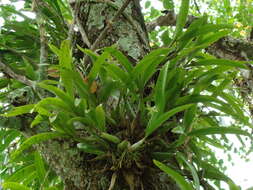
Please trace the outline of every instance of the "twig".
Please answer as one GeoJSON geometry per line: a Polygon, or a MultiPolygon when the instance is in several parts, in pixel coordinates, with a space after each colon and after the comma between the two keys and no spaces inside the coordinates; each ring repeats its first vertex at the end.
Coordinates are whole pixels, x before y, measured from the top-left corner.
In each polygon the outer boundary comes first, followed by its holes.
{"type": "Polygon", "coordinates": [[[5,73],[14,79],[15,79],[21,82],[22,83],[27,85],[33,88],[35,88],[35,82],[29,79],[22,75],[17,74],[10,68],[0,60],[0,69],[2,69],[4,73],[5,73]]]}
{"type": "Polygon", "coordinates": [[[81,34],[83,42],[89,47],[87,48],[91,48],[91,44],[85,31],[84,28],[83,28],[79,18],[78,17],[77,15],[76,17],[75,20],[76,18],[76,23],[79,30],[81,34]]]}
{"type": "MultiPolygon", "coordinates": [[[[154,27],[161,26],[175,26],[176,24],[177,15],[175,15],[173,11],[167,11],[169,12],[165,15],[160,16],[156,19],[148,23],[147,24],[147,28],[148,32],[150,32],[156,28],[154,27]]],[[[189,15],[187,19],[187,23],[186,23],[185,27],[188,27],[194,20],[198,18],[199,17],[194,17],[196,16],[189,15]]]]}
{"type": "Polygon", "coordinates": [[[73,20],[73,24],[71,24],[70,29],[69,36],[67,37],[71,40],[72,40],[72,36],[74,31],[74,27],[75,23],[76,23],[80,33],[81,33],[81,36],[83,41],[88,47],[89,49],[91,46],[91,44],[88,38],[88,36],[86,32],[82,26],[82,25],[78,16],[79,11],[78,6],[79,6],[81,1],[79,0],[78,0],[75,5],[74,9],[72,9],[73,11],[72,10],[73,20]]]}
{"type": "Polygon", "coordinates": [[[201,12],[197,3],[196,0],[194,0],[194,3],[197,10],[200,15],[201,13],[201,12]]]}

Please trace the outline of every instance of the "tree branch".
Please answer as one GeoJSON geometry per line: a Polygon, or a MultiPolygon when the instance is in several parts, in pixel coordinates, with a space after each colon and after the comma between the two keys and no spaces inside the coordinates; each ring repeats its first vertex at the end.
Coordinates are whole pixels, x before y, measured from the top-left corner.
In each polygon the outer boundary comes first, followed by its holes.
{"type": "Polygon", "coordinates": [[[33,88],[35,88],[35,82],[29,79],[22,75],[17,74],[10,68],[0,60],[0,69],[5,73],[14,79],[15,79],[21,82],[22,83],[27,85],[33,88]]]}
{"type": "Polygon", "coordinates": [[[91,46],[91,44],[88,38],[88,36],[82,25],[78,16],[80,10],[77,8],[80,6],[80,2],[82,1],[78,0],[75,5],[75,7],[72,11],[72,14],[74,19],[73,24],[71,24],[69,32],[69,39],[73,40],[72,39],[72,38],[73,33],[74,29],[75,22],[77,26],[79,30],[79,31],[81,34],[82,40],[87,46],[89,49],[91,46]]]}
{"type": "Polygon", "coordinates": [[[75,19],[77,26],[81,34],[83,42],[89,47],[87,48],[91,48],[91,44],[88,38],[87,34],[82,26],[79,18],[78,17],[77,15],[75,18],[75,19]]]}
{"type": "Polygon", "coordinates": [[[46,31],[45,26],[45,21],[42,16],[40,11],[39,10],[38,5],[39,7],[39,2],[36,2],[39,0],[34,0],[34,7],[35,5],[34,13],[35,11],[37,23],[39,27],[40,37],[40,61],[38,69],[39,77],[38,81],[40,81],[46,78],[46,72],[45,74],[46,68],[46,64],[48,56],[47,45],[46,31]]]}
{"type": "Polygon", "coordinates": [[[196,1],[197,0],[194,0],[194,4],[199,14],[201,14],[200,8],[199,7],[196,1]]]}
{"type": "MultiPolygon", "coordinates": [[[[153,21],[150,22],[146,24],[147,28],[147,31],[150,32],[154,30],[155,28],[159,26],[159,27],[164,26],[174,26],[176,25],[177,15],[173,12],[175,11],[166,11],[166,14],[158,17],[158,18],[153,21]]],[[[191,16],[188,16],[187,22],[185,27],[188,27],[193,21],[194,20],[198,18],[194,16],[189,15],[191,16]]]]}

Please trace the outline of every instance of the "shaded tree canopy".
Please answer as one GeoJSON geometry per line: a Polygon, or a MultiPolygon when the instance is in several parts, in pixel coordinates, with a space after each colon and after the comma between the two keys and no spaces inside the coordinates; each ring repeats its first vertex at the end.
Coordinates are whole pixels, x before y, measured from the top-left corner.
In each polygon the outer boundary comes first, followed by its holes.
{"type": "Polygon", "coordinates": [[[252,58],[253,53],[252,16],[253,8],[251,0],[230,1],[188,0],[175,1],[171,0],[144,1],[134,0],[12,0],[0,3],[0,140],[0,188],[15,190],[176,190],[206,190],[221,189],[240,190],[241,187],[225,174],[227,160],[216,158],[215,149],[224,150],[229,156],[232,150],[246,161],[252,150],[252,116],[253,112],[252,95],[252,58]],[[234,144],[237,140],[240,144],[239,149],[234,144]]]}

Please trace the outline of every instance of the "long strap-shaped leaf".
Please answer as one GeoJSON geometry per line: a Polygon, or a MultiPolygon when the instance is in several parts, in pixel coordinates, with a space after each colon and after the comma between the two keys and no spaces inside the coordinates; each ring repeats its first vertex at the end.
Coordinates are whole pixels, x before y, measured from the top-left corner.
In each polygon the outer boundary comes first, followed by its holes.
{"type": "Polygon", "coordinates": [[[53,93],[68,104],[69,106],[73,105],[73,99],[66,93],[62,90],[52,85],[49,85],[42,83],[37,84],[42,88],[43,88],[53,93]]]}
{"type": "Polygon", "coordinates": [[[165,113],[164,113],[157,117],[156,115],[156,117],[152,117],[146,129],[146,137],[150,135],[158,128],[167,120],[172,116],[179,112],[180,112],[189,108],[194,105],[192,104],[186,104],[188,105],[179,106],[165,113]]]}
{"type": "Polygon", "coordinates": [[[28,187],[15,182],[6,182],[2,185],[4,189],[17,190],[32,190],[28,187]]]}
{"type": "Polygon", "coordinates": [[[174,36],[174,40],[175,39],[181,34],[186,23],[189,9],[189,0],[182,0],[180,9],[179,14],[177,19],[176,28],[174,36]]]}
{"type": "Polygon", "coordinates": [[[31,104],[27,105],[16,107],[12,110],[4,114],[1,114],[1,116],[10,117],[18,116],[19,115],[26,114],[31,112],[35,105],[36,104],[31,104]]]}
{"type": "Polygon", "coordinates": [[[194,166],[189,162],[187,160],[183,154],[179,152],[178,151],[177,155],[179,158],[183,160],[188,167],[192,174],[193,178],[193,179],[195,183],[196,190],[199,190],[200,188],[200,184],[198,175],[196,170],[194,166]]]}
{"type": "Polygon", "coordinates": [[[155,90],[155,101],[159,111],[164,111],[165,103],[166,97],[165,99],[166,85],[167,81],[168,67],[169,65],[167,64],[169,63],[165,64],[160,72],[156,85],[155,90]]]}
{"type": "Polygon", "coordinates": [[[29,175],[31,173],[36,169],[34,164],[30,164],[30,165],[25,166],[19,169],[13,173],[7,178],[6,177],[5,182],[15,182],[20,183],[26,180],[26,179],[29,175]]]}
{"type": "Polygon", "coordinates": [[[234,134],[247,136],[251,138],[252,138],[252,135],[250,134],[246,131],[242,130],[238,128],[232,127],[209,127],[207,128],[203,128],[194,130],[191,132],[187,134],[190,136],[197,136],[204,135],[221,134],[234,134]]]}
{"type": "Polygon", "coordinates": [[[17,150],[11,154],[11,159],[12,161],[16,159],[23,151],[27,149],[33,145],[38,144],[38,143],[52,139],[63,137],[66,137],[66,135],[56,132],[44,132],[46,133],[41,133],[33,136],[25,140],[17,150]]]}
{"type": "Polygon", "coordinates": [[[46,187],[48,184],[48,182],[46,178],[46,170],[44,164],[44,162],[41,155],[40,155],[38,151],[37,150],[34,154],[34,161],[37,173],[37,176],[39,180],[41,185],[44,185],[44,183],[46,187]]]}
{"type": "Polygon", "coordinates": [[[244,69],[248,69],[247,65],[245,64],[249,62],[237,61],[222,59],[204,59],[199,61],[195,64],[193,65],[196,66],[201,66],[214,65],[223,66],[236,67],[244,69]]]}
{"type": "Polygon", "coordinates": [[[184,177],[179,174],[179,173],[172,169],[162,163],[158,161],[154,160],[154,164],[158,167],[163,171],[167,173],[172,179],[176,181],[176,182],[180,188],[182,190],[194,190],[191,184],[188,183],[184,178],[184,177]]]}

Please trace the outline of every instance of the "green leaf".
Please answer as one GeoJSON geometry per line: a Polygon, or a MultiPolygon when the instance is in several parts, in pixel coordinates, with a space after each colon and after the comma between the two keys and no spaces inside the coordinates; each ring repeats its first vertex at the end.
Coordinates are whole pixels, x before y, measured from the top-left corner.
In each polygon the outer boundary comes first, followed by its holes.
{"type": "Polygon", "coordinates": [[[44,189],[46,190],[60,190],[56,187],[58,186],[54,186],[50,187],[44,189]]]}
{"type": "Polygon", "coordinates": [[[118,81],[122,82],[127,87],[131,89],[132,87],[132,85],[130,85],[130,78],[128,73],[124,71],[119,67],[113,64],[107,64],[105,67],[105,69],[109,72],[112,77],[113,78],[117,80],[118,81]]]}
{"type": "Polygon", "coordinates": [[[3,88],[5,88],[10,82],[10,80],[6,78],[0,78],[0,89],[3,88]]]}
{"type": "Polygon", "coordinates": [[[248,62],[241,61],[237,61],[222,59],[206,59],[198,61],[193,65],[196,66],[201,66],[214,65],[223,66],[236,67],[244,69],[248,69],[247,65],[245,64],[248,62]]]}
{"type": "Polygon", "coordinates": [[[87,144],[85,143],[78,143],[77,146],[79,149],[87,153],[98,155],[106,154],[105,153],[105,152],[97,148],[96,146],[87,144]]]}
{"type": "Polygon", "coordinates": [[[220,134],[234,134],[247,136],[251,138],[252,138],[252,135],[245,131],[238,128],[232,127],[210,127],[206,128],[196,129],[186,135],[191,136],[198,136],[203,135],[220,134]]]}
{"type": "Polygon", "coordinates": [[[74,96],[74,92],[72,80],[69,80],[68,74],[66,73],[66,69],[68,70],[72,70],[72,52],[69,40],[64,40],[61,45],[61,48],[59,49],[52,45],[50,45],[50,47],[54,53],[56,53],[59,58],[60,71],[60,75],[65,88],[66,89],[68,94],[72,97],[74,96]]]}
{"type": "Polygon", "coordinates": [[[65,40],[61,43],[61,47],[60,49],[61,53],[59,59],[60,57],[60,62],[59,62],[61,67],[64,68],[71,70],[72,68],[72,52],[70,42],[70,40],[65,40]]]}
{"type": "Polygon", "coordinates": [[[221,101],[214,97],[206,95],[187,95],[189,96],[184,96],[177,99],[176,104],[177,105],[181,105],[188,104],[197,103],[214,102],[221,104],[223,104],[225,103],[221,101]]]}
{"type": "Polygon", "coordinates": [[[74,105],[73,104],[73,100],[70,96],[60,89],[52,85],[47,85],[43,83],[39,83],[38,86],[40,86],[40,87],[45,89],[53,93],[65,102],[70,106],[74,105]]]}
{"type": "Polygon", "coordinates": [[[227,181],[228,186],[229,184],[229,189],[232,190],[241,190],[241,188],[235,184],[234,183],[232,180],[228,180],[230,181],[227,181]]]}
{"type": "Polygon", "coordinates": [[[206,136],[200,136],[199,138],[204,142],[209,144],[217,148],[224,149],[224,146],[221,145],[223,144],[221,144],[214,139],[210,138],[206,136]]]}
{"type": "Polygon", "coordinates": [[[68,70],[66,70],[66,74],[68,75],[68,80],[74,81],[73,82],[74,84],[79,96],[82,98],[86,99],[91,103],[95,104],[95,98],[93,94],[91,94],[90,89],[87,84],[83,81],[82,77],[74,71],[68,70]]]}
{"type": "Polygon", "coordinates": [[[142,73],[141,80],[141,89],[145,86],[149,79],[156,73],[158,65],[162,63],[165,58],[163,57],[158,57],[158,58],[150,62],[153,64],[151,64],[146,68],[145,72],[142,73]]]}
{"type": "Polygon", "coordinates": [[[0,140],[1,139],[3,140],[1,144],[0,145],[0,153],[4,151],[10,144],[11,143],[20,135],[20,132],[15,130],[10,130],[6,131],[6,132],[2,138],[0,136],[0,140]]]}
{"type": "Polygon", "coordinates": [[[190,170],[192,174],[193,178],[193,179],[195,183],[196,190],[200,190],[200,184],[198,175],[196,170],[194,166],[190,163],[189,163],[182,153],[178,152],[177,151],[177,156],[182,160],[183,160],[190,170]]]}
{"type": "Polygon", "coordinates": [[[100,106],[97,106],[95,111],[96,113],[96,119],[98,124],[98,128],[102,131],[105,132],[106,130],[106,128],[105,123],[106,125],[105,117],[105,113],[103,109],[102,105],[98,105],[100,106]]]}
{"type": "Polygon", "coordinates": [[[229,186],[230,190],[240,190],[240,188],[238,188],[232,180],[221,172],[220,172],[218,168],[214,167],[214,166],[203,161],[200,161],[200,164],[203,169],[204,169],[203,176],[204,178],[213,179],[226,182],[229,186]]]}
{"type": "Polygon", "coordinates": [[[37,115],[32,122],[30,126],[31,126],[31,128],[39,124],[44,121],[44,119],[41,115],[37,115]]]}
{"type": "Polygon", "coordinates": [[[147,127],[145,131],[145,135],[146,137],[150,135],[158,128],[167,120],[172,116],[179,112],[180,112],[189,108],[194,105],[192,104],[186,104],[188,105],[179,106],[175,108],[174,108],[167,112],[162,114],[161,115],[157,117],[153,117],[151,118],[147,127]]]}
{"type": "Polygon", "coordinates": [[[35,181],[37,177],[37,173],[35,169],[32,171],[33,172],[28,173],[26,177],[23,182],[23,185],[28,186],[34,181],[35,181]]]}
{"type": "Polygon", "coordinates": [[[6,182],[2,184],[3,188],[7,190],[7,189],[14,190],[32,190],[28,187],[15,182],[6,182]]]}
{"type": "Polygon", "coordinates": [[[179,46],[179,50],[183,49],[193,38],[197,36],[198,31],[202,30],[202,28],[206,25],[207,21],[207,17],[205,14],[204,16],[200,18],[193,21],[186,31],[187,32],[184,32],[178,41],[179,45],[177,46],[179,46]]]}
{"type": "Polygon", "coordinates": [[[201,46],[206,47],[207,47],[221,38],[228,35],[228,34],[232,32],[229,30],[222,30],[224,31],[220,31],[213,34],[207,35],[206,36],[206,37],[196,43],[199,45],[202,44],[201,46]]]}
{"type": "Polygon", "coordinates": [[[20,146],[20,147],[11,154],[11,160],[15,160],[23,151],[29,148],[33,145],[52,139],[58,138],[62,138],[66,137],[66,135],[56,132],[44,132],[46,133],[41,133],[33,136],[25,140],[20,146]]]}
{"type": "Polygon", "coordinates": [[[174,153],[168,152],[154,152],[150,155],[152,155],[152,158],[156,159],[154,160],[163,161],[170,160],[175,156],[174,153]]]}
{"type": "Polygon", "coordinates": [[[45,184],[47,187],[48,181],[46,179],[46,170],[44,164],[44,162],[41,156],[38,151],[35,151],[34,156],[34,163],[35,165],[38,178],[41,185],[45,184]]]}
{"type": "Polygon", "coordinates": [[[90,56],[91,59],[94,63],[98,58],[100,56],[89,49],[85,49],[81,47],[78,45],[77,44],[78,49],[82,50],[81,51],[89,56],[90,56]]]}
{"type": "MultiPolygon", "coordinates": [[[[245,111],[243,111],[243,105],[245,105],[241,102],[240,101],[240,100],[231,95],[227,93],[220,92],[219,94],[219,98],[220,97],[226,101],[228,105],[230,105],[232,109],[234,109],[235,112],[239,117],[244,118],[244,115],[245,111]]],[[[245,119],[247,119],[246,116],[245,119]]]]}
{"type": "Polygon", "coordinates": [[[174,39],[175,39],[179,36],[180,36],[186,23],[189,9],[189,0],[182,0],[181,3],[180,9],[179,12],[177,19],[175,32],[174,35],[174,39]]]}
{"type": "Polygon", "coordinates": [[[207,21],[207,17],[206,15],[201,18],[194,20],[187,30],[182,36],[179,43],[181,43],[180,48],[181,50],[190,40],[196,37],[203,37],[200,35],[205,35],[212,32],[217,32],[223,29],[232,29],[233,27],[232,25],[226,24],[208,24],[207,21]]]}
{"type": "Polygon", "coordinates": [[[56,109],[73,114],[73,112],[72,108],[63,101],[62,100],[58,98],[49,97],[44,99],[43,99],[36,104],[35,108],[36,112],[40,107],[45,108],[45,109],[50,111],[52,108],[52,106],[55,110],[56,109]]]}
{"type": "Polygon", "coordinates": [[[149,8],[151,6],[151,2],[149,0],[145,2],[145,9],[149,8]]]}
{"type": "Polygon", "coordinates": [[[163,111],[165,107],[165,103],[166,99],[165,94],[166,90],[167,78],[169,63],[165,64],[160,72],[155,88],[155,99],[156,105],[159,111],[163,112],[163,111]]]}
{"type": "Polygon", "coordinates": [[[121,141],[117,136],[106,133],[102,132],[104,133],[101,133],[101,137],[107,140],[116,144],[120,143],[121,141]]]}
{"type": "Polygon", "coordinates": [[[161,39],[164,45],[166,46],[170,44],[172,40],[169,35],[169,30],[165,30],[161,35],[161,39]]]}
{"type": "Polygon", "coordinates": [[[6,113],[0,115],[3,116],[8,117],[12,117],[21,115],[29,113],[31,113],[31,112],[35,106],[35,104],[31,104],[27,105],[16,107],[12,110],[6,113]]]}
{"type": "MultiPolygon", "coordinates": [[[[70,97],[74,98],[74,89],[73,80],[70,80],[67,70],[63,68],[61,68],[60,71],[61,79],[65,89],[66,89],[67,93],[71,96],[70,97]]],[[[78,72],[76,72],[76,75],[78,75],[78,72]]]]}
{"type": "Polygon", "coordinates": [[[194,190],[191,184],[188,183],[184,178],[184,177],[179,174],[179,173],[172,169],[162,163],[158,161],[155,160],[153,161],[155,165],[161,169],[161,170],[165,172],[177,183],[181,190],[194,190]]]}
{"type": "Polygon", "coordinates": [[[116,58],[119,62],[126,70],[126,71],[130,73],[133,69],[133,65],[123,53],[115,48],[116,47],[108,47],[104,49],[106,50],[105,51],[109,52],[112,56],[116,58]]]}
{"type": "Polygon", "coordinates": [[[163,0],[163,5],[164,9],[169,10],[174,8],[174,5],[173,0],[163,0]]]}
{"type": "Polygon", "coordinates": [[[25,166],[19,169],[10,175],[10,177],[9,177],[4,181],[12,182],[16,182],[20,183],[26,180],[26,179],[29,175],[31,173],[37,169],[35,168],[34,164],[30,164],[30,165],[25,166]]]}
{"type": "Polygon", "coordinates": [[[50,48],[53,52],[54,53],[58,56],[62,55],[61,54],[60,48],[59,50],[56,46],[55,46],[52,44],[48,44],[50,48]]]}
{"type": "Polygon", "coordinates": [[[95,62],[94,62],[90,72],[89,71],[88,77],[88,81],[90,82],[94,81],[99,72],[101,67],[102,67],[102,65],[106,60],[109,56],[110,55],[109,53],[105,51],[106,52],[101,53],[103,54],[99,56],[95,62]]]}
{"type": "Polygon", "coordinates": [[[164,60],[171,49],[169,48],[160,48],[151,52],[142,59],[134,68],[131,73],[131,77],[129,77],[133,80],[138,78],[139,82],[139,88],[143,89],[144,86],[146,81],[149,79],[151,73],[152,75],[156,70],[156,66],[158,65],[164,60]]]}
{"type": "Polygon", "coordinates": [[[198,80],[194,87],[194,91],[193,94],[200,94],[200,92],[204,90],[208,90],[210,85],[215,81],[222,77],[222,76],[219,75],[215,73],[209,73],[205,75],[202,75],[198,80]]]}
{"type": "Polygon", "coordinates": [[[185,127],[184,131],[187,132],[189,131],[195,118],[197,114],[197,105],[194,105],[185,111],[183,123],[184,123],[184,129],[185,127]]]}

